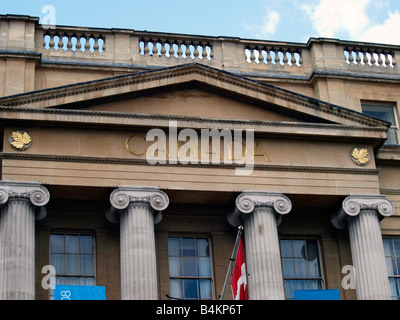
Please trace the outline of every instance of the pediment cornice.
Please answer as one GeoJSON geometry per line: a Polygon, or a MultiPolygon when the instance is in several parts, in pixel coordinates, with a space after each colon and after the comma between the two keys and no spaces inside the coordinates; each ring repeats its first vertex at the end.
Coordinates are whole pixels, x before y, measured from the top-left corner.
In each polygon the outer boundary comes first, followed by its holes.
{"type": "Polygon", "coordinates": [[[98,100],[108,98],[112,99],[118,96],[173,86],[182,86],[190,82],[197,82],[204,86],[208,86],[217,90],[240,96],[241,98],[268,104],[272,104],[284,111],[296,112],[308,116],[322,119],[326,122],[348,126],[363,126],[384,128],[388,129],[389,124],[348,109],[296,93],[254,80],[232,74],[225,71],[194,63],[179,66],[129,74],[93,81],[36,91],[0,98],[0,105],[7,107],[18,107],[68,109],[68,106],[79,104],[83,108],[88,101],[92,104],[98,100]]]}

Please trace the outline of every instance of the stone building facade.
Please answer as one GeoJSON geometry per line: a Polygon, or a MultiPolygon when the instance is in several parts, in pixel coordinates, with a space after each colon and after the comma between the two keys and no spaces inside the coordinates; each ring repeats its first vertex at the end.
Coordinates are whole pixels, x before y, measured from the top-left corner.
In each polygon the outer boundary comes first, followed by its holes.
{"type": "MultiPolygon", "coordinates": [[[[398,299],[400,268],[397,263],[400,252],[400,159],[399,132],[400,74],[396,61],[400,54],[399,46],[311,38],[306,44],[203,36],[65,26],[46,28],[34,16],[1,15],[0,20],[0,113],[1,135],[0,299],[52,299],[52,290],[43,286],[43,266],[55,267],[57,284],[105,286],[107,299],[218,299],[223,286],[238,227],[244,225],[244,242],[250,299],[293,299],[295,290],[338,289],[342,300],[398,299]]],[[[228,289],[225,299],[233,298],[228,289]]]]}

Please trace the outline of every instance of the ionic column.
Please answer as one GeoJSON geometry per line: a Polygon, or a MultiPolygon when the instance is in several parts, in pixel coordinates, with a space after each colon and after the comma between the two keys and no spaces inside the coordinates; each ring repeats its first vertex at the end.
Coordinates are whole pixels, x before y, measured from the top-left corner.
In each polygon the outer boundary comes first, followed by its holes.
{"type": "Polygon", "coordinates": [[[120,222],[121,280],[121,299],[126,300],[156,300],[158,297],[155,241],[154,224],[160,222],[162,218],[161,211],[165,209],[169,203],[168,195],[156,188],[150,188],[122,187],[113,191],[110,196],[111,208],[113,209],[105,214],[110,222],[120,222]]]}
{"type": "Polygon", "coordinates": [[[35,300],[35,220],[43,219],[46,215],[46,210],[45,206],[50,198],[48,190],[39,184],[33,183],[5,182],[0,181],[0,205],[2,205],[1,211],[0,234],[0,300],[35,300]]]}
{"type": "Polygon", "coordinates": [[[238,226],[244,222],[245,245],[246,255],[246,266],[248,274],[248,282],[249,298],[253,300],[284,300],[285,298],[280,249],[277,226],[278,227],[281,220],[281,216],[290,212],[292,206],[290,200],[285,196],[279,193],[251,192],[244,192],[236,198],[236,208],[228,217],[228,221],[234,226],[238,226]]]}
{"type": "Polygon", "coordinates": [[[356,274],[356,291],[358,300],[390,300],[391,296],[380,225],[380,220],[393,214],[394,208],[392,203],[382,195],[353,195],[346,198],[343,202],[342,207],[338,213],[332,217],[332,222],[335,227],[342,229],[348,226],[350,239],[351,251],[356,274]]]}

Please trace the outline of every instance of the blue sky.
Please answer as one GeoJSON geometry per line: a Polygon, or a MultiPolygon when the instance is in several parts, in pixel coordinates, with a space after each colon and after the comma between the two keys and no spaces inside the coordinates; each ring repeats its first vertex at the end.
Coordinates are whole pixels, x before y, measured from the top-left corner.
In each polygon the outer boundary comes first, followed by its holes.
{"type": "Polygon", "coordinates": [[[95,1],[73,0],[2,0],[0,7],[0,14],[21,14],[39,17],[42,22],[46,15],[41,9],[48,4],[55,8],[55,21],[57,25],[114,28],[125,28],[129,29],[216,36],[229,36],[247,39],[257,39],[298,42],[305,43],[311,37],[327,37],[348,40],[400,44],[400,0],[239,0],[202,0],[198,1],[184,0],[117,0],[111,1],[99,0],[95,1]]]}

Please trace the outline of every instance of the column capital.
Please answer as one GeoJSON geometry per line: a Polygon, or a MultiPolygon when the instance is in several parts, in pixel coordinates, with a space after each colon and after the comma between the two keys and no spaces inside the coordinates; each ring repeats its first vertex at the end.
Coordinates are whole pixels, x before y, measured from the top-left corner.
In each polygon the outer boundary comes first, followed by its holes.
{"type": "Polygon", "coordinates": [[[39,183],[32,182],[28,182],[0,181],[0,206],[5,204],[12,199],[26,199],[30,201],[30,203],[37,207],[36,214],[36,220],[42,220],[46,215],[46,210],[44,206],[49,202],[50,198],[50,194],[48,190],[39,183]]]}
{"type": "Polygon", "coordinates": [[[331,220],[333,225],[337,228],[342,229],[346,227],[346,220],[350,217],[354,217],[360,214],[361,211],[365,210],[374,211],[377,213],[379,220],[381,220],[392,215],[394,212],[394,204],[383,195],[350,195],[342,202],[342,206],[337,213],[332,216],[331,220]]]}
{"type": "Polygon", "coordinates": [[[106,212],[106,217],[110,222],[117,223],[119,220],[119,216],[116,211],[126,209],[130,205],[135,204],[139,204],[148,205],[156,213],[154,217],[156,223],[160,222],[162,218],[161,212],[167,208],[169,204],[169,199],[166,193],[160,190],[160,188],[144,187],[119,187],[112,192],[110,196],[111,209],[106,212]]]}
{"type": "Polygon", "coordinates": [[[235,209],[228,216],[228,221],[231,225],[236,227],[242,224],[242,220],[245,215],[250,214],[255,210],[259,208],[272,208],[275,213],[279,215],[277,219],[278,224],[279,224],[281,216],[286,214],[291,211],[292,205],[290,199],[281,193],[270,192],[254,191],[244,191],[236,198],[235,209]]]}

